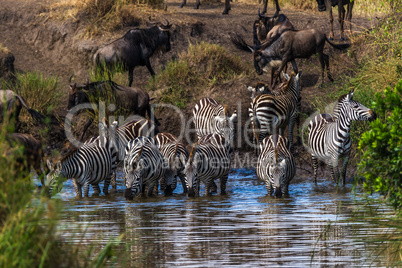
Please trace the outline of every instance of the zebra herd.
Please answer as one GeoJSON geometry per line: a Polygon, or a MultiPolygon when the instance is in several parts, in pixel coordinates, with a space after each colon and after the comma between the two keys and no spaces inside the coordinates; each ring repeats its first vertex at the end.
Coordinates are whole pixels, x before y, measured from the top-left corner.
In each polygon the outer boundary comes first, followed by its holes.
{"type": "MultiPolygon", "coordinates": [[[[83,186],[84,196],[88,196],[90,184],[96,195],[100,193],[99,182],[104,182],[103,192],[107,194],[110,183],[116,189],[116,167],[123,166],[124,183],[125,187],[124,195],[128,200],[143,194],[150,196],[158,193],[158,189],[164,190],[165,195],[170,195],[176,189],[178,177],[182,183],[184,192],[190,197],[199,195],[201,182],[205,185],[205,194],[211,194],[219,189],[214,180],[220,180],[220,193],[225,195],[231,164],[231,155],[234,145],[234,123],[238,113],[229,114],[227,107],[211,98],[205,97],[197,102],[193,110],[193,118],[198,140],[188,148],[171,133],[158,133],[157,127],[152,121],[142,118],[133,120],[121,126],[114,122],[108,126],[105,120],[99,123],[100,135],[86,141],[82,146],[71,152],[57,163],[56,167],[48,161],[49,172],[46,177],[46,185],[50,194],[54,194],[60,187],[59,177],[72,178],[77,196],[81,198],[83,186]]],[[[258,153],[258,161],[256,167],[256,175],[265,182],[268,195],[288,195],[289,184],[297,172],[293,153],[293,128],[296,122],[299,130],[299,118],[301,102],[301,71],[297,74],[284,75],[286,80],[271,91],[266,88],[261,91],[261,85],[248,88],[253,94],[249,110],[249,115],[258,153]],[[283,135],[287,125],[289,138],[283,135]]],[[[338,183],[339,178],[338,167],[338,158],[344,157],[341,175],[343,186],[345,182],[346,170],[351,149],[350,128],[352,121],[372,120],[376,117],[374,112],[353,99],[354,91],[339,97],[332,114],[320,114],[309,120],[307,149],[312,157],[315,184],[317,179],[318,160],[324,161],[330,168],[333,181],[338,183]]]]}

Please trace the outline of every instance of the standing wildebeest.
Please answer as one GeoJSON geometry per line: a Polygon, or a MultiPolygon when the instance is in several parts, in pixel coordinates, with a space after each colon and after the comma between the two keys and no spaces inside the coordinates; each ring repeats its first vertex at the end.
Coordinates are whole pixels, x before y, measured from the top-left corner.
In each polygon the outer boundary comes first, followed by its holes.
{"type": "Polygon", "coordinates": [[[353,0],[352,1],[348,0],[317,0],[318,5],[318,9],[319,11],[323,11],[328,10],[329,14],[330,22],[330,34],[329,38],[331,41],[334,37],[333,28],[333,22],[332,7],[338,6],[338,19],[340,26],[341,40],[344,40],[344,28],[345,10],[344,5],[347,5],[347,9],[346,18],[348,21],[350,25],[350,31],[352,31],[352,23],[351,25],[352,12],[353,6],[355,1],[353,0]]]}
{"type": "MultiPolygon", "coordinates": [[[[232,0],[225,0],[225,8],[223,12],[221,13],[224,14],[222,15],[229,14],[229,10],[231,10],[230,1],[232,0]]],[[[267,8],[268,0],[264,0],[263,3],[264,6],[263,11],[262,13],[265,14],[267,10],[267,8]]],[[[276,7],[276,11],[275,15],[277,15],[279,13],[280,9],[279,7],[278,0],[274,0],[275,2],[276,7]]],[[[193,8],[198,9],[200,5],[201,5],[200,0],[196,0],[196,6],[193,8]]],[[[183,0],[181,4],[178,6],[181,8],[186,5],[186,0],[183,0]]]]}
{"type": "Polygon", "coordinates": [[[232,41],[236,46],[236,47],[245,51],[253,53],[254,66],[258,74],[261,75],[266,68],[278,67],[278,75],[281,72],[288,62],[291,62],[295,72],[298,73],[297,66],[295,60],[297,58],[309,58],[314,54],[318,54],[319,59],[322,69],[322,84],[324,81],[324,74],[325,66],[327,69],[327,75],[331,82],[333,81],[329,69],[329,56],[323,52],[325,43],[326,41],[333,47],[340,50],[346,49],[351,45],[347,44],[334,44],[328,40],[325,34],[315,29],[308,29],[304,30],[292,30],[284,32],[281,36],[268,47],[262,50],[260,46],[255,46],[247,45],[239,35],[232,37],[232,41]]]}
{"type": "Polygon", "coordinates": [[[4,113],[6,109],[6,115],[8,119],[15,117],[15,131],[19,131],[18,130],[20,126],[19,115],[23,106],[27,110],[32,117],[39,122],[43,122],[46,116],[44,116],[33,109],[29,108],[22,97],[17,94],[11,90],[0,90],[0,119],[3,120],[4,118],[4,113]]]}
{"type": "MultiPolygon", "coordinates": [[[[144,117],[147,112],[150,120],[154,120],[157,125],[160,124],[153,114],[149,102],[149,97],[148,93],[138,88],[121,86],[111,81],[99,81],[97,82],[87,83],[83,85],[70,84],[70,89],[68,105],[68,111],[78,104],[89,103],[91,99],[101,100],[101,97],[107,97],[110,92],[116,103],[117,109],[122,108],[144,117]]],[[[82,140],[86,131],[92,122],[92,118],[89,118],[84,128],[80,138],[82,140]]]]}
{"type": "Polygon", "coordinates": [[[163,48],[167,52],[171,50],[170,37],[169,29],[172,27],[166,19],[166,24],[158,24],[160,25],[144,29],[137,28],[129,31],[122,37],[99,49],[97,51],[94,55],[93,61],[95,66],[99,66],[104,69],[105,65],[109,70],[113,68],[118,64],[122,64],[123,68],[129,72],[129,86],[131,86],[133,81],[133,71],[136,66],[146,66],[153,77],[155,74],[150,63],[150,58],[158,48],[163,48]]]}

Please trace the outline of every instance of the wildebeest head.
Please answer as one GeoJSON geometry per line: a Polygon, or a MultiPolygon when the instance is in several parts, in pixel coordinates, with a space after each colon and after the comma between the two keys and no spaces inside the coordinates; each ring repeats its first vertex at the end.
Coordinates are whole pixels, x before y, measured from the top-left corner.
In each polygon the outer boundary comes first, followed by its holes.
{"type": "Polygon", "coordinates": [[[274,158],[270,161],[268,169],[268,173],[271,176],[273,185],[275,191],[275,195],[277,196],[281,196],[282,195],[281,190],[282,184],[286,177],[286,160],[284,159],[281,161],[278,160],[278,153],[277,149],[275,149],[274,154],[274,158]]]}
{"type": "Polygon", "coordinates": [[[190,153],[189,159],[185,165],[184,172],[185,179],[186,185],[188,192],[188,197],[194,197],[197,189],[198,183],[198,162],[199,160],[196,152],[196,148],[197,144],[194,144],[190,153]]]}
{"type": "Polygon", "coordinates": [[[325,1],[327,0],[317,0],[318,7],[318,11],[324,11],[326,10],[326,6],[325,1]]]}
{"type": "Polygon", "coordinates": [[[171,50],[171,45],[170,40],[171,38],[170,31],[169,31],[172,25],[171,25],[167,19],[164,20],[167,22],[163,23],[159,23],[151,22],[151,24],[156,24],[159,29],[158,40],[158,44],[161,45],[164,51],[167,52],[171,50]]]}
{"type": "Polygon", "coordinates": [[[75,83],[71,83],[71,77],[70,79],[70,90],[69,94],[67,110],[73,109],[72,108],[77,105],[83,103],[90,102],[86,93],[89,82],[89,80],[83,87],[82,85],[78,85],[75,83]]]}

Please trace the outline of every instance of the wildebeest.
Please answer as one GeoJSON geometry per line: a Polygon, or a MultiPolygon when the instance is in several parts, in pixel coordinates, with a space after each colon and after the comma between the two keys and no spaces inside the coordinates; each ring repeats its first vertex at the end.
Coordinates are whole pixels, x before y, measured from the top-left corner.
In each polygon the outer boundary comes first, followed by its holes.
{"type": "Polygon", "coordinates": [[[259,18],[254,22],[253,27],[253,40],[255,45],[259,45],[266,41],[270,41],[265,45],[268,46],[274,41],[285,31],[290,30],[294,30],[294,27],[286,15],[282,14],[276,14],[272,17],[268,17],[262,14],[258,11],[259,18]]]}
{"type": "Polygon", "coordinates": [[[21,146],[23,149],[22,153],[24,153],[22,157],[18,156],[16,160],[16,164],[22,167],[29,172],[32,167],[35,170],[40,179],[43,187],[44,185],[44,173],[46,168],[44,164],[43,166],[44,155],[42,147],[42,143],[29,134],[14,133],[10,134],[7,134],[6,139],[11,147],[21,146]]]}
{"type": "Polygon", "coordinates": [[[125,70],[128,70],[129,76],[129,86],[131,86],[133,81],[133,71],[136,66],[146,66],[153,77],[155,74],[150,63],[150,58],[158,48],[162,48],[167,52],[171,50],[170,35],[169,29],[173,26],[166,20],[165,24],[160,23],[158,26],[153,26],[149,28],[142,29],[138,28],[130,30],[122,37],[98,49],[93,58],[94,66],[98,66],[104,70],[104,67],[107,67],[109,71],[120,63],[125,70]]]}
{"type": "MultiPolygon", "coordinates": [[[[157,125],[159,125],[158,120],[154,116],[149,101],[149,94],[143,90],[138,88],[122,86],[117,84],[112,81],[96,81],[98,82],[87,83],[83,85],[71,84],[70,82],[70,90],[68,104],[68,110],[79,104],[89,103],[91,99],[102,100],[102,97],[107,97],[110,93],[116,103],[114,103],[118,109],[121,108],[144,117],[148,113],[150,120],[154,120],[157,125]]],[[[86,131],[92,122],[92,118],[90,118],[84,127],[80,140],[82,140],[86,131]]]]}
{"type": "Polygon", "coordinates": [[[344,40],[344,28],[345,10],[344,5],[347,5],[347,9],[346,18],[348,21],[350,25],[350,31],[352,31],[352,23],[351,25],[352,11],[355,0],[351,0],[317,0],[318,5],[318,9],[319,11],[323,11],[328,10],[329,14],[330,22],[330,33],[329,38],[331,41],[334,37],[333,28],[333,22],[332,7],[338,6],[338,19],[340,26],[340,36],[341,36],[340,40],[344,40]]]}
{"type": "Polygon", "coordinates": [[[4,122],[4,114],[10,121],[11,117],[15,119],[15,131],[18,131],[20,126],[19,115],[23,106],[27,110],[32,117],[39,122],[44,122],[45,116],[34,110],[28,107],[24,99],[20,96],[11,90],[6,90],[0,90],[0,119],[4,122]]]}
{"type": "MultiPolygon", "coordinates": [[[[229,10],[231,10],[230,1],[232,0],[225,0],[225,7],[223,12],[222,13],[223,15],[228,14],[229,14],[229,10]]],[[[263,3],[264,7],[262,13],[263,14],[265,14],[267,10],[267,8],[268,0],[264,0],[263,3]]],[[[274,14],[278,14],[280,10],[278,2],[278,0],[273,0],[275,1],[276,9],[276,13],[274,14]]],[[[201,5],[200,0],[196,0],[196,4],[194,8],[197,9],[198,9],[200,5],[201,5]]],[[[181,4],[178,6],[181,8],[186,5],[186,0],[183,0],[181,4]]]]}
{"type": "Polygon", "coordinates": [[[254,66],[258,74],[262,75],[267,68],[278,67],[278,74],[281,72],[288,62],[291,62],[295,72],[298,73],[297,66],[295,60],[297,58],[308,58],[314,54],[318,54],[319,59],[322,69],[322,83],[324,80],[324,69],[327,68],[327,75],[331,82],[333,81],[329,69],[329,56],[323,52],[325,43],[326,41],[333,47],[340,50],[348,48],[351,44],[334,44],[328,40],[325,33],[315,29],[308,29],[304,30],[290,30],[285,32],[267,48],[261,50],[261,46],[255,46],[247,45],[243,39],[239,36],[232,36],[232,41],[236,46],[238,48],[253,53],[254,66]]]}

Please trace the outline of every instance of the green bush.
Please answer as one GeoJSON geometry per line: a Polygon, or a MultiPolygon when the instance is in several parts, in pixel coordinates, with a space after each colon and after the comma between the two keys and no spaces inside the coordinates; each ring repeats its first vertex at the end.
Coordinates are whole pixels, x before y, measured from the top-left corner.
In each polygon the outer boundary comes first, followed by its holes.
{"type": "Polygon", "coordinates": [[[371,123],[371,129],[363,134],[359,144],[359,148],[363,153],[358,168],[365,178],[364,187],[369,193],[376,192],[383,194],[392,205],[398,209],[402,207],[402,112],[402,78],[393,90],[389,87],[384,91],[384,94],[376,93],[373,107],[378,115],[377,119],[371,123]]]}

